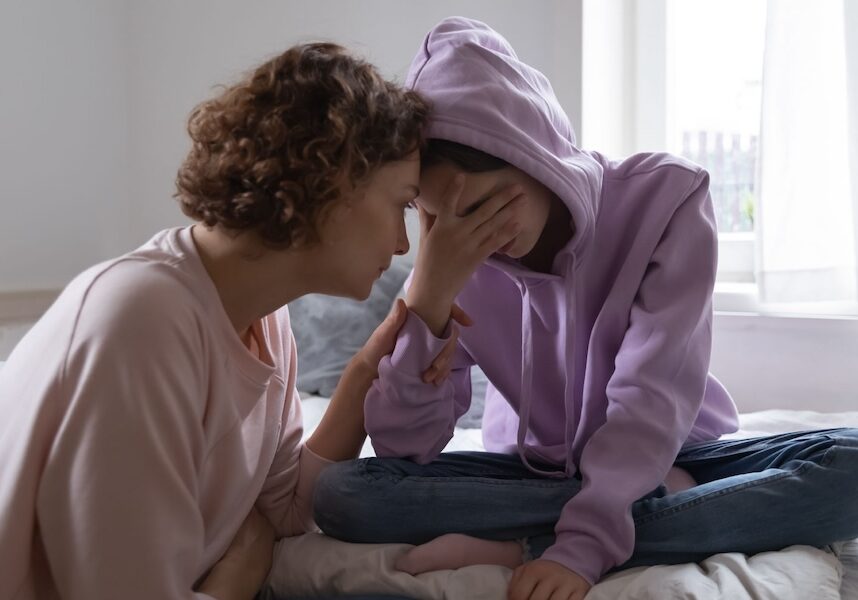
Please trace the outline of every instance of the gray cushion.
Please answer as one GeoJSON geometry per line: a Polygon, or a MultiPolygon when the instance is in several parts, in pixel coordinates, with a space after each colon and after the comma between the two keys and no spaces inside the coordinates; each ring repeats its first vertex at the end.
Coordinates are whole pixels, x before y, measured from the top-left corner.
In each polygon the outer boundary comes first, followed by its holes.
{"type": "Polygon", "coordinates": [[[477,365],[471,366],[471,382],[472,392],[471,403],[469,409],[457,422],[457,426],[463,428],[480,428],[483,414],[485,399],[485,392],[488,381],[484,373],[477,365]]]}

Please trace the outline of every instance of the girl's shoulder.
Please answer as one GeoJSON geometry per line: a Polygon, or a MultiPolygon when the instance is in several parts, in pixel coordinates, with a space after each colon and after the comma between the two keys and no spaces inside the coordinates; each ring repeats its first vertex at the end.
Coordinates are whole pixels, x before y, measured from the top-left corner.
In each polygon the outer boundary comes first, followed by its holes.
{"type": "Polygon", "coordinates": [[[705,174],[705,170],[702,166],[680,156],[663,152],[648,152],[635,154],[620,160],[606,160],[603,165],[603,175],[606,180],[619,180],[650,177],[670,177],[680,179],[686,179],[690,182],[705,174]]]}

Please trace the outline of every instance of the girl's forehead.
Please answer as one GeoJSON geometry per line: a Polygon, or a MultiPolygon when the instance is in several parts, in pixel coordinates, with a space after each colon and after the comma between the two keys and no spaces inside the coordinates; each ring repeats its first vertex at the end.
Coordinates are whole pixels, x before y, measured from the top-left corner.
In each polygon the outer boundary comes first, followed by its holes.
{"type": "MultiPolygon", "coordinates": [[[[460,197],[457,208],[457,213],[461,215],[467,213],[512,182],[510,173],[502,170],[497,171],[478,173],[466,173],[465,186],[460,197]]],[[[443,199],[454,176],[462,171],[454,169],[437,169],[433,167],[421,173],[420,197],[417,202],[432,214],[443,199]]]]}

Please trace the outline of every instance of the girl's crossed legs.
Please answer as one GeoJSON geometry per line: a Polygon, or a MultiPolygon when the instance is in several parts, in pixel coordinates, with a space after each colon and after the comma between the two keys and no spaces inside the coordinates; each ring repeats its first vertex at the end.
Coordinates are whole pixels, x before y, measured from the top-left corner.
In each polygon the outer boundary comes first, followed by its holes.
{"type": "MultiPolygon", "coordinates": [[[[632,505],[637,537],[632,557],[618,568],[700,561],[719,552],[757,553],[797,544],[818,546],[858,537],[858,428],[789,433],[753,439],[702,442],[684,447],[674,463],[689,472],[699,485],[670,495],[662,485],[632,505]]],[[[527,470],[517,456],[480,452],[444,453],[431,463],[423,466],[407,460],[370,458],[333,465],[324,471],[317,482],[315,497],[315,520],[327,535],[348,541],[370,543],[393,542],[423,544],[445,534],[456,533],[489,540],[525,540],[531,558],[537,557],[554,542],[553,529],[566,502],[580,490],[579,478],[555,479],[540,477],[527,470]]]]}

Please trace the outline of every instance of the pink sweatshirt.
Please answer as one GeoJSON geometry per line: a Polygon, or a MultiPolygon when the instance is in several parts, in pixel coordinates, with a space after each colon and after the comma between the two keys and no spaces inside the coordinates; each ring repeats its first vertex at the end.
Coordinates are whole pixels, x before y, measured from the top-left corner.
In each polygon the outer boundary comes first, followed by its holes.
{"type": "Polygon", "coordinates": [[[253,325],[260,344],[258,356],[251,353],[236,334],[195,248],[189,228],[166,230],[132,253],[89,269],[76,278],[9,356],[0,378],[0,599],[61,598],[65,600],[210,598],[192,589],[223,554],[254,503],[275,526],[278,536],[298,535],[312,527],[311,497],[315,479],[327,463],[302,446],[301,408],[295,388],[296,352],[285,307],[253,325]]]}

